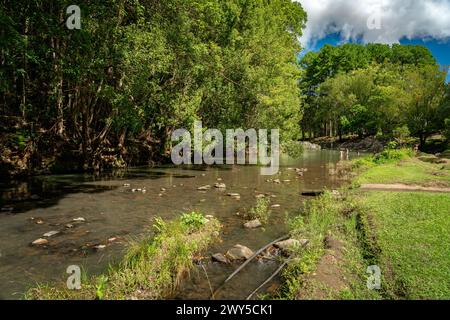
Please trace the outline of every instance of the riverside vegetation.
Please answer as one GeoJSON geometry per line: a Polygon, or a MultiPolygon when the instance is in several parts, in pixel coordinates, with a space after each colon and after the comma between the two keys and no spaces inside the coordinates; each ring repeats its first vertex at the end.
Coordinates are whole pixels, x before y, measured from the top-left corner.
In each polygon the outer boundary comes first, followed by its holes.
{"type": "Polygon", "coordinates": [[[448,216],[450,209],[450,199],[448,193],[424,192],[363,191],[358,188],[362,183],[399,183],[418,185],[438,185],[444,187],[450,187],[450,170],[446,165],[425,163],[412,156],[411,150],[389,150],[377,155],[350,162],[347,167],[359,173],[350,187],[342,188],[338,195],[327,192],[322,196],[310,202],[303,213],[289,221],[291,232],[310,239],[310,246],[297,253],[297,258],[284,271],[284,284],[277,297],[287,299],[448,299],[450,295],[448,257],[450,253],[448,244],[450,240],[448,231],[450,227],[448,216]],[[367,266],[376,265],[381,269],[381,290],[371,290],[367,289],[367,266]]]}
{"type": "Polygon", "coordinates": [[[80,290],[69,290],[64,279],[60,285],[40,284],[33,288],[29,289],[25,295],[25,299],[115,299],[158,299],[169,298],[175,291],[179,283],[192,267],[194,259],[217,238],[220,228],[220,223],[215,219],[206,219],[201,213],[191,212],[182,216],[174,221],[166,222],[158,218],[153,225],[153,231],[143,235],[141,239],[131,240],[123,260],[117,265],[112,265],[105,274],[91,277],[84,273],[80,290]]]}
{"type": "Polygon", "coordinates": [[[0,1],[0,21],[2,40],[0,59],[0,174],[19,175],[76,171],[99,171],[112,168],[168,162],[171,146],[170,135],[179,128],[191,129],[196,121],[202,121],[205,128],[216,128],[223,132],[229,128],[280,129],[282,144],[286,146],[300,139],[329,135],[335,137],[375,135],[387,139],[394,137],[405,143],[414,143],[416,138],[423,149],[428,138],[437,133],[450,135],[449,87],[435,59],[427,48],[420,46],[371,44],[367,45],[349,44],[334,47],[327,45],[318,52],[309,52],[301,57],[302,45],[299,40],[307,20],[307,14],[299,3],[288,0],[200,0],[137,1],[125,0],[108,3],[80,2],[81,30],[67,30],[65,10],[72,2],[64,0],[52,1],[0,1]]]}

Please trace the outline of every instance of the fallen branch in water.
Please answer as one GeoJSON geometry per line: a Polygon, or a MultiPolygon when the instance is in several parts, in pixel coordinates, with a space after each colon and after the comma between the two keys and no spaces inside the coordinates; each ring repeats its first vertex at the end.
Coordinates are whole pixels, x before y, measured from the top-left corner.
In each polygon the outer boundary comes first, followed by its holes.
{"type": "Polygon", "coordinates": [[[211,299],[214,299],[215,296],[218,291],[230,280],[238,273],[256,257],[265,250],[269,247],[280,241],[287,240],[290,236],[291,235],[286,235],[284,236],[279,238],[271,242],[263,247],[257,251],[248,259],[232,273],[216,291],[211,295],[211,299]]]}
{"type": "Polygon", "coordinates": [[[292,255],[287,259],[286,259],[280,267],[268,278],[257,288],[245,299],[248,300],[257,292],[269,282],[278,274],[282,271],[281,270],[285,267],[285,265],[291,261],[293,256],[292,255]]]}

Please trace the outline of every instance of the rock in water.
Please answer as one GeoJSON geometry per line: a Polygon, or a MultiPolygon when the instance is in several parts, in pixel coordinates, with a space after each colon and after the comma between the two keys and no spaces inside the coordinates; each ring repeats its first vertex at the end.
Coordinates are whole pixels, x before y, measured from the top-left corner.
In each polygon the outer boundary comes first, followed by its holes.
{"type": "Polygon", "coordinates": [[[233,198],[233,199],[240,200],[241,197],[239,193],[228,193],[227,195],[233,198]]]}
{"type": "Polygon", "coordinates": [[[39,239],[38,239],[32,242],[32,245],[45,245],[49,243],[50,242],[46,239],[41,238],[39,239]]]}
{"type": "Polygon", "coordinates": [[[207,185],[199,187],[196,189],[200,191],[205,191],[211,189],[211,186],[210,185],[207,185]]]}
{"type": "Polygon", "coordinates": [[[228,263],[229,263],[228,259],[222,254],[221,253],[217,253],[212,256],[212,260],[218,262],[227,264],[228,263]]]}
{"type": "Polygon", "coordinates": [[[224,183],[217,183],[213,186],[215,186],[215,188],[220,189],[226,189],[226,184],[224,183]]]}
{"type": "Polygon", "coordinates": [[[51,237],[60,233],[59,231],[50,231],[46,233],[42,236],[45,237],[51,237]]]}
{"type": "Polygon", "coordinates": [[[310,240],[304,239],[299,240],[295,239],[289,239],[287,240],[286,240],[275,243],[275,247],[279,248],[280,249],[285,252],[290,252],[296,249],[306,245],[309,241],[310,240]]]}
{"type": "Polygon", "coordinates": [[[259,219],[255,219],[255,220],[250,221],[244,224],[244,227],[248,229],[253,229],[258,228],[262,226],[262,224],[259,219]]]}
{"type": "Polygon", "coordinates": [[[303,142],[301,142],[301,143],[303,147],[303,149],[308,150],[321,150],[321,146],[320,145],[305,141],[303,142]]]}
{"type": "Polygon", "coordinates": [[[86,221],[85,218],[81,217],[77,218],[74,218],[73,221],[76,222],[85,222],[86,221]]]}
{"type": "Polygon", "coordinates": [[[250,258],[253,254],[253,251],[247,247],[237,244],[226,253],[226,256],[232,260],[246,260],[250,258]]]}

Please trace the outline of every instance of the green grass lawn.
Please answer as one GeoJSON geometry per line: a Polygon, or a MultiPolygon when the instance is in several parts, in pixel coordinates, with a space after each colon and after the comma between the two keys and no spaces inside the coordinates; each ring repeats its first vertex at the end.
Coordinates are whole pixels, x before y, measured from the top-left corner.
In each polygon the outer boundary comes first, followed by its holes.
{"type": "Polygon", "coordinates": [[[374,229],[372,229],[381,252],[379,258],[384,276],[384,289],[392,298],[423,299],[450,299],[450,194],[390,192],[368,192],[359,199],[367,209],[373,219],[374,229]]]}
{"type": "MultiPolygon", "coordinates": [[[[450,193],[375,191],[365,192],[359,189],[342,188],[342,197],[334,198],[327,193],[319,198],[312,201],[304,216],[296,218],[291,226],[292,232],[312,239],[310,247],[290,267],[297,272],[285,272],[286,284],[283,298],[291,298],[309,286],[324,286],[331,299],[450,299],[450,193]],[[318,269],[317,261],[324,251],[322,241],[326,235],[340,240],[343,245],[343,255],[340,265],[340,273],[346,277],[346,288],[337,292],[326,288],[327,281],[308,280],[318,269]],[[369,290],[366,285],[367,277],[366,267],[376,264],[380,267],[382,274],[381,290],[369,290]]],[[[358,164],[352,163],[360,175],[353,181],[354,185],[365,183],[380,183],[384,184],[397,183],[441,186],[450,185],[450,172],[438,164],[426,163],[398,152],[390,154],[402,156],[397,159],[381,156],[357,160],[358,164]]],[[[319,298],[313,294],[306,298],[319,298]]]]}
{"type": "Polygon", "coordinates": [[[442,169],[443,165],[427,163],[416,159],[409,159],[394,163],[389,163],[375,166],[360,174],[355,181],[358,184],[373,183],[383,183],[387,184],[392,183],[417,184],[423,185],[432,184],[436,184],[444,186],[450,185],[450,170],[446,169],[442,169]]]}

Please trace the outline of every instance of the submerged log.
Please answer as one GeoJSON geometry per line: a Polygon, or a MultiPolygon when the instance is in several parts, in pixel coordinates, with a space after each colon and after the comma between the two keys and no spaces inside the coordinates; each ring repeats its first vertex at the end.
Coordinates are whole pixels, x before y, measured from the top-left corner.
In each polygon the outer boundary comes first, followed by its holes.
{"type": "Polygon", "coordinates": [[[316,197],[320,196],[324,194],[324,191],[304,191],[306,192],[302,192],[301,195],[303,196],[316,197]]]}

